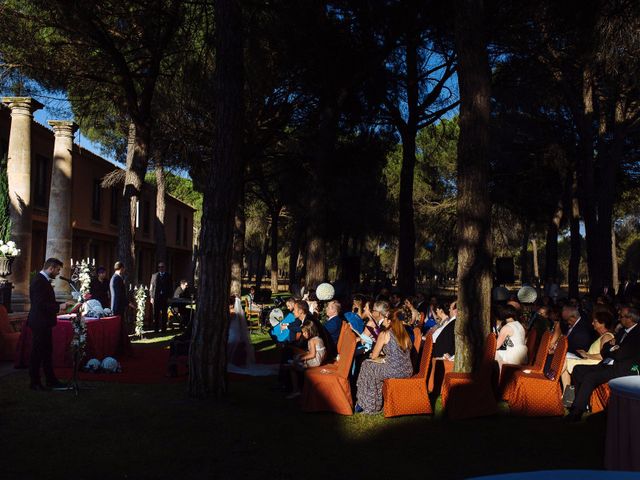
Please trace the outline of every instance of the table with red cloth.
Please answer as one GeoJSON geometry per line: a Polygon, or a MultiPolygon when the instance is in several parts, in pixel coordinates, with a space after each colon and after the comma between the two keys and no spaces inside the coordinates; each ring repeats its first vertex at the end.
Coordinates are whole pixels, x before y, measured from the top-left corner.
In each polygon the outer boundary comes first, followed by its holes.
{"type": "MultiPolygon", "coordinates": [[[[101,360],[108,356],[118,357],[129,345],[124,345],[122,322],[120,316],[113,316],[96,319],[86,319],[87,332],[86,353],[85,359],[97,358],[101,360]]],[[[52,359],[53,367],[71,367],[73,363],[70,345],[73,338],[73,328],[71,320],[58,318],[57,324],[52,330],[52,338],[53,348],[52,359]]],[[[32,340],[32,331],[24,322],[17,347],[14,366],[18,368],[28,367],[31,350],[32,340]]]]}
{"type": "Polygon", "coordinates": [[[606,469],[611,470],[640,471],[640,376],[635,375],[617,378],[609,381],[610,395],[608,406],[605,463],[606,469]]]}

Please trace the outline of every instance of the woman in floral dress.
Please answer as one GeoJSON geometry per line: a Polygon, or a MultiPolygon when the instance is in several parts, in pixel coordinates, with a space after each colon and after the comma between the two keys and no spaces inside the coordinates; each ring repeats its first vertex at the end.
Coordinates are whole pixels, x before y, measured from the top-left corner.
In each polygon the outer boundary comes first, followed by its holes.
{"type": "Polygon", "coordinates": [[[406,378],[414,374],[410,356],[411,350],[411,340],[400,318],[403,314],[401,310],[393,312],[391,319],[385,318],[382,323],[385,328],[378,337],[370,358],[363,362],[357,381],[357,399],[356,412],[377,413],[382,409],[383,402],[382,389],[384,380],[388,378],[406,378]]]}

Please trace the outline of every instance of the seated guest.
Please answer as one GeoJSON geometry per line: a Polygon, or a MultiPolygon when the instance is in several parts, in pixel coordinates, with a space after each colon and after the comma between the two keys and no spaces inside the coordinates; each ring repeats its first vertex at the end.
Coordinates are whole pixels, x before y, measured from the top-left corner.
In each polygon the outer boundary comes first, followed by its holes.
{"type": "Polygon", "coordinates": [[[432,338],[433,344],[432,356],[435,358],[452,358],[455,354],[455,322],[457,315],[457,305],[455,301],[449,305],[449,315],[447,316],[442,309],[438,309],[437,314],[441,319],[440,324],[436,327],[434,327],[432,338]]]}
{"type": "Polygon", "coordinates": [[[103,308],[110,308],[111,305],[109,281],[107,278],[107,272],[105,267],[101,266],[96,269],[97,277],[92,279],[90,285],[90,290],[91,298],[100,301],[103,308]]]}
{"type": "Polygon", "coordinates": [[[425,296],[422,292],[417,292],[414,301],[415,307],[418,311],[420,313],[425,315],[426,318],[428,312],[429,306],[429,304],[427,304],[425,296]]]}
{"type": "Polygon", "coordinates": [[[437,325],[438,319],[436,314],[436,310],[438,305],[437,297],[433,296],[430,299],[426,309],[425,316],[425,321],[423,325],[423,334],[433,327],[437,325]]]}
{"type": "Polygon", "coordinates": [[[272,339],[277,343],[287,343],[291,341],[291,332],[287,326],[287,325],[291,324],[296,321],[293,311],[295,304],[295,297],[289,297],[286,301],[286,307],[288,310],[288,312],[281,322],[274,326],[270,332],[272,339]]]}
{"type": "Polygon", "coordinates": [[[342,320],[339,315],[340,315],[341,305],[337,300],[332,300],[327,303],[325,308],[325,312],[328,319],[325,323],[324,326],[327,332],[330,336],[335,344],[337,344],[339,338],[340,332],[342,325],[342,320]]]}
{"type": "MultiPolygon", "coordinates": [[[[192,299],[192,292],[186,279],[182,279],[177,287],[174,292],[173,298],[186,299],[192,299]]],[[[185,325],[190,321],[190,317],[189,310],[186,304],[181,303],[176,307],[179,313],[181,318],[182,324],[185,325]]]]}
{"type": "Polygon", "coordinates": [[[636,307],[624,306],[620,312],[620,321],[622,328],[618,331],[613,340],[606,342],[601,352],[603,360],[596,365],[576,365],[573,371],[572,378],[575,389],[575,400],[568,416],[566,417],[568,421],[579,421],[586,410],[592,393],[598,386],[618,377],[630,375],[632,367],[640,362],[640,330],[636,327],[640,319],[640,313],[636,307]]]}
{"type": "Polygon", "coordinates": [[[498,319],[501,323],[497,340],[498,351],[496,350],[495,358],[501,368],[503,363],[522,365],[527,362],[527,356],[526,335],[523,325],[517,320],[518,314],[516,308],[509,304],[497,307],[497,313],[498,319]]]}
{"type": "Polygon", "coordinates": [[[587,320],[581,318],[578,308],[572,305],[567,305],[562,308],[562,319],[568,327],[566,334],[568,342],[568,352],[578,356],[578,350],[588,350],[592,342],[594,334],[594,330],[587,320]]]}
{"type": "Polygon", "coordinates": [[[599,337],[592,343],[588,351],[578,350],[578,355],[582,358],[575,358],[571,355],[567,354],[564,370],[561,376],[562,384],[566,386],[571,384],[571,375],[575,366],[580,365],[595,365],[602,361],[602,357],[601,352],[607,342],[611,341],[614,337],[613,331],[614,325],[614,316],[606,309],[596,309],[592,314],[592,325],[599,337]]]}
{"type": "Polygon", "coordinates": [[[389,304],[391,309],[397,309],[402,307],[402,297],[399,292],[392,292],[389,298],[389,304]]]}
{"type": "Polygon", "coordinates": [[[189,285],[188,280],[182,279],[177,287],[174,292],[173,298],[191,299],[192,295],[192,290],[189,285]]]}
{"type": "Polygon", "coordinates": [[[362,318],[364,318],[364,307],[366,303],[366,298],[362,295],[358,294],[354,296],[352,303],[352,312],[353,312],[357,314],[362,318]]]}
{"type": "Polygon", "coordinates": [[[292,392],[287,398],[295,398],[301,394],[299,387],[298,377],[299,372],[303,372],[306,368],[321,366],[326,357],[326,348],[315,323],[311,320],[305,320],[301,328],[302,336],[307,342],[307,348],[306,352],[295,355],[293,359],[292,367],[290,371],[291,376],[292,392]]]}
{"type": "Polygon", "coordinates": [[[363,334],[371,339],[375,343],[380,333],[384,329],[383,324],[385,320],[389,317],[389,304],[385,301],[378,301],[376,302],[370,301],[365,304],[363,320],[366,322],[364,326],[363,334]]]}
{"type": "Polygon", "coordinates": [[[400,311],[395,311],[392,319],[385,318],[381,324],[387,329],[380,333],[369,360],[364,361],[357,379],[357,399],[356,412],[362,411],[366,413],[376,413],[381,410],[383,401],[382,390],[384,380],[388,378],[407,378],[413,374],[413,367],[411,361],[411,341],[400,318],[400,311]],[[384,358],[380,357],[383,353],[384,358]]]}

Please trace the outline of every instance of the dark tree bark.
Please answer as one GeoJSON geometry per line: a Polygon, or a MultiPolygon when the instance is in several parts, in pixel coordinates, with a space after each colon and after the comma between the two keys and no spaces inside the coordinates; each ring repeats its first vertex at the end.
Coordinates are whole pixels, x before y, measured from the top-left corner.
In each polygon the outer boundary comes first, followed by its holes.
{"type": "Polygon", "coordinates": [[[278,207],[271,212],[271,225],[270,234],[271,238],[270,245],[271,267],[271,289],[274,294],[278,292],[279,287],[278,280],[278,254],[279,250],[278,233],[279,223],[280,207],[278,207]]]}
{"type": "Polygon", "coordinates": [[[458,57],[458,79],[461,103],[460,108],[460,133],[458,145],[457,200],[459,242],[458,251],[458,314],[455,327],[456,344],[455,371],[472,371],[482,357],[484,341],[490,330],[490,306],[492,273],[491,205],[487,186],[489,182],[489,161],[488,157],[490,104],[490,72],[485,33],[483,0],[458,0],[456,4],[455,27],[455,45],[458,57]]]}
{"type": "Polygon", "coordinates": [[[129,282],[134,284],[138,282],[136,265],[135,242],[137,207],[141,193],[147,168],[150,136],[150,129],[148,125],[131,122],[129,127],[128,144],[125,175],[125,181],[119,219],[119,233],[118,252],[120,260],[125,265],[129,282]]]}
{"type": "Polygon", "coordinates": [[[165,212],[166,208],[165,202],[166,188],[166,179],[164,169],[162,165],[156,165],[155,169],[157,190],[156,197],[156,209],[154,234],[156,245],[156,263],[167,261],[166,250],[165,212]]]}
{"type": "Polygon", "coordinates": [[[199,296],[193,327],[193,334],[189,358],[189,395],[199,398],[207,397],[222,398],[228,391],[226,348],[229,320],[230,277],[234,219],[239,199],[243,167],[242,144],[244,99],[243,44],[243,29],[240,5],[237,0],[214,0],[216,67],[212,92],[216,102],[211,169],[204,194],[200,250],[201,271],[200,290],[207,293],[199,296]]]}
{"type": "Polygon", "coordinates": [[[289,254],[289,291],[293,292],[298,283],[298,259],[301,248],[303,233],[304,235],[304,226],[300,220],[296,219],[294,226],[294,233],[290,243],[289,254]]]}
{"type": "Polygon", "coordinates": [[[268,226],[266,231],[264,233],[264,238],[262,246],[258,256],[258,262],[256,271],[255,284],[257,291],[261,288],[263,279],[265,275],[266,267],[266,259],[269,251],[269,247],[271,234],[271,226],[268,226]]]}
{"type": "Polygon", "coordinates": [[[568,278],[569,292],[570,297],[578,298],[579,294],[579,267],[581,255],[582,241],[580,233],[580,213],[579,204],[577,196],[577,181],[574,176],[571,193],[571,211],[569,220],[570,224],[570,254],[568,278]]]}
{"type": "Polygon", "coordinates": [[[231,276],[231,295],[241,296],[242,287],[242,276],[246,227],[244,195],[241,191],[240,200],[236,212],[234,220],[233,245],[231,276]]]}
{"type": "Polygon", "coordinates": [[[523,234],[522,238],[520,258],[521,278],[521,283],[528,283],[530,279],[529,259],[528,254],[528,247],[530,236],[530,225],[525,221],[523,229],[523,234]]]}
{"type": "Polygon", "coordinates": [[[548,225],[547,230],[545,252],[545,283],[557,277],[558,277],[558,236],[563,214],[563,206],[561,200],[548,225]]]}

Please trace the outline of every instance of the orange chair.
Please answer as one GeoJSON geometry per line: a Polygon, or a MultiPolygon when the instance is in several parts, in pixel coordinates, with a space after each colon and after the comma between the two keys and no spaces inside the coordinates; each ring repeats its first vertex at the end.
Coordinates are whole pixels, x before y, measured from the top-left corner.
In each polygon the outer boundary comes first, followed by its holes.
{"type": "Polygon", "coordinates": [[[495,334],[489,334],[486,339],[482,362],[477,371],[470,373],[449,372],[445,374],[441,395],[443,409],[451,419],[460,419],[497,414],[498,409],[492,380],[494,371],[496,344],[496,338],[495,334]]]}
{"type": "Polygon", "coordinates": [[[610,395],[610,389],[608,383],[604,383],[596,388],[593,392],[590,398],[591,413],[597,413],[603,411],[607,406],[610,395]]]}
{"type": "MultiPolygon", "coordinates": [[[[500,375],[499,390],[501,392],[500,397],[508,402],[511,397],[515,384],[515,373],[529,368],[532,372],[540,373],[543,371],[551,338],[551,333],[547,330],[542,337],[534,361],[530,361],[530,366],[511,364],[503,364],[500,375]]],[[[534,357],[531,354],[530,360],[534,357]]]]}
{"type": "Polygon", "coordinates": [[[515,377],[515,386],[509,402],[510,411],[515,414],[529,416],[559,416],[564,415],[564,407],[562,401],[562,392],[560,384],[560,374],[563,370],[568,346],[567,337],[561,337],[556,348],[550,368],[550,378],[541,372],[534,373],[516,372],[515,377]]]}
{"type": "Polygon", "coordinates": [[[526,339],[527,351],[527,361],[528,365],[534,364],[534,356],[537,350],[535,350],[538,334],[537,329],[532,329],[528,334],[526,339]]]}
{"type": "Polygon", "coordinates": [[[329,365],[311,368],[306,370],[303,390],[301,400],[302,410],[307,412],[318,411],[330,411],[344,415],[353,415],[353,403],[349,379],[349,375],[356,347],[356,337],[349,327],[343,328],[340,335],[344,337],[340,343],[339,358],[333,369],[329,365]]]}
{"type": "Polygon", "coordinates": [[[13,361],[14,359],[20,334],[19,332],[15,332],[10,323],[7,311],[4,305],[0,305],[0,360],[7,361],[13,361]]]}
{"type": "Polygon", "coordinates": [[[405,415],[410,415],[429,414],[433,413],[426,387],[427,376],[433,344],[430,333],[423,343],[420,358],[418,373],[409,378],[396,378],[386,379],[383,384],[384,414],[385,417],[391,417],[405,415]]]}
{"type": "Polygon", "coordinates": [[[436,396],[440,395],[442,383],[446,374],[453,371],[454,363],[453,361],[440,358],[432,358],[430,371],[427,384],[428,392],[436,395],[436,396]]]}

